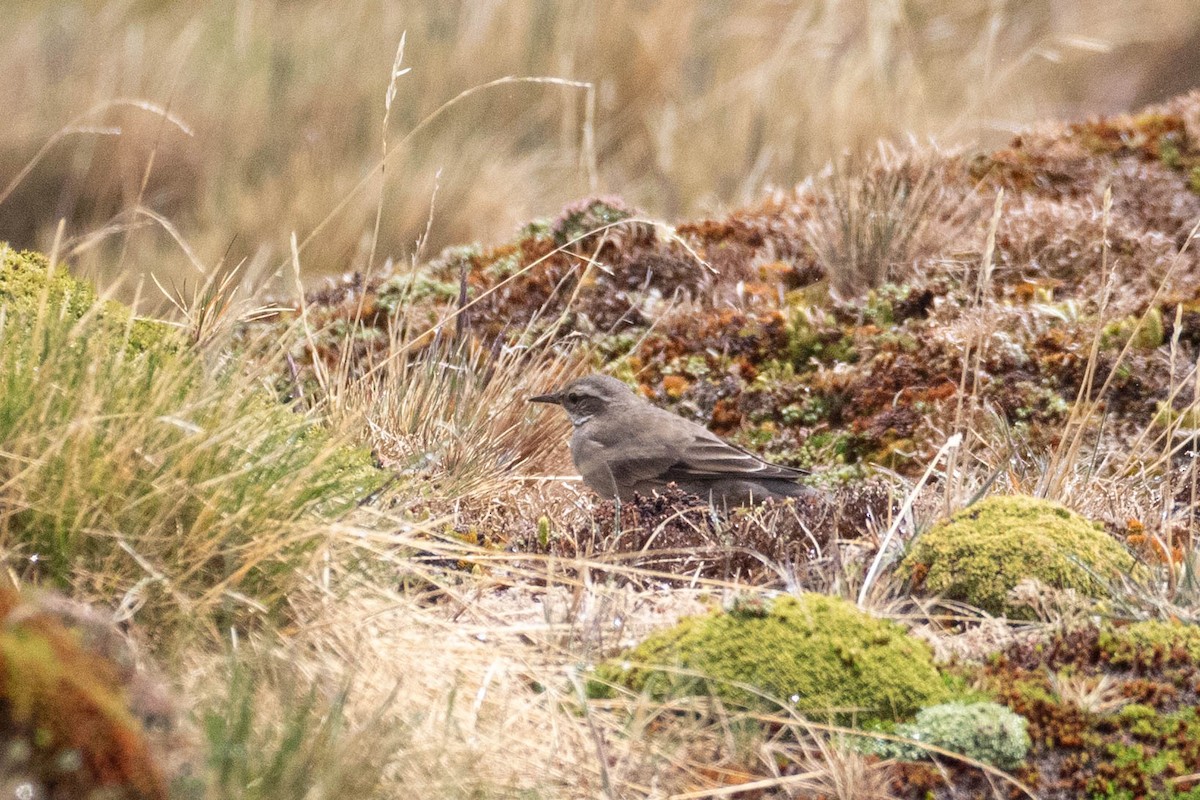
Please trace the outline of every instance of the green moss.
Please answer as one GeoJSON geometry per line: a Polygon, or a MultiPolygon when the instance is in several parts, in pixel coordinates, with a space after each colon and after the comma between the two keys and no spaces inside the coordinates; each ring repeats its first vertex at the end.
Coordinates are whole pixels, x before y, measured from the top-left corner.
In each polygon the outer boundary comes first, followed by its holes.
{"type": "Polygon", "coordinates": [[[1153,350],[1163,345],[1165,341],[1165,330],[1161,309],[1151,308],[1144,318],[1132,316],[1109,323],[1102,331],[1101,346],[1108,349],[1121,349],[1132,338],[1131,347],[1143,350],[1153,350]]]}
{"type": "Polygon", "coordinates": [[[708,376],[711,372],[707,356],[699,354],[690,354],[673,360],[662,368],[663,375],[681,375],[693,379],[699,379],[708,376]]]}
{"type": "Polygon", "coordinates": [[[964,678],[1027,718],[1033,746],[1017,777],[1037,787],[1040,797],[1138,798],[1165,800],[1200,796],[1196,781],[1179,779],[1200,772],[1200,725],[1195,700],[1198,674],[1193,657],[1197,646],[1196,627],[1162,622],[1145,622],[1127,626],[1078,627],[1053,633],[1040,647],[1014,646],[987,665],[965,671],[964,678]]]}
{"type": "Polygon", "coordinates": [[[996,614],[1027,615],[1029,610],[1010,606],[1005,595],[1021,580],[1034,577],[1053,587],[1074,589],[1087,596],[1098,597],[1105,591],[1104,582],[1133,572],[1134,559],[1103,531],[1102,527],[1051,501],[1021,496],[991,497],[961,512],[920,536],[901,565],[900,575],[915,578],[925,593],[962,601],[996,614]]]}
{"type": "Polygon", "coordinates": [[[1104,747],[1104,754],[1109,760],[1104,769],[1088,779],[1089,798],[1146,798],[1150,800],[1182,800],[1200,798],[1200,788],[1176,789],[1169,779],[1188,775],[1187,761],[1180,751],[1169,748],[1159,750],[1141,743],[1111,742],[1104,747]]]}
{"type": "Polygon", "coordinates": [[[655,634],[623,656],[598,666],[593,689],[602,695],[609,689],[600,680],[663,698],[692,694],[714,694],[739,705],[752,707],[779,702],[812,714],[829,714],[838,719],[901,719],[921,707],[947,699],[953,691],[933,664],[929,648],[891,622],[870,617],[844,600],[814,594],[778,597],[767,609],[741,610],[685,619],[673,628],[655,634]]]}
{"type": "Polygon", "coordinates": [[[1118,720],[1123,727],[1127,729],[1132,736],[1144,738],[1157,735],[1157,730],[1159,719],[1159,714],[1153,707],[1137,703],[1132,703],[1120,709],[1117,713],[1118,720]]]}
{"type": "Polygon", "coordinates": [[[852,338],[843,332],[829,316],[815,321],[802,309],[791,315],[786,327],[787,343],[785,352],[788,362],[798,372],[812,371],[814,361],[819,363],[852,362],[855,356],[852,338]]]}
{"type": "Polygon", "coordinates": [[[1144,667],[1160,665],[1179,665],[1200,664],[1200,626],[1167,621],[1151,620],[1120,627],[1108,625],[1100,631],[1099,646],[1103,658],[1114,666],[1127,667],[1144,667]]]}
{"type": "Polygon", "coordinates": [[[553,235],[555,244],[561,246],[573,243],[578,246],[584,244],[588,234],[602,229],[611,230],[609,226],[633,217],[633,212],[619,198],[608,197],[604,198],[591,198],[573,203],[564,208],[560,215],[551,226],[550,231],[553,235]]]}
{"type": "Polygon", "coordinates": [[[151,350],[170,352],[182,347],[182,339],[174,328],[160,321],[133,317],[130,309],[114,301],[100,301],[94,287],[71,276],[65,266],[57,265],[52,271],[48,259],[42,254],[30,251],[18,252],[0,242],[0,305],[9,321],[31,327],[33,321],[43,307],[63,321],[78,322],[88,315],[91,321],[90,335],[106,337],[114,347],[119,343],[130,352],[139,353],[151,350]]]}
{"type": "Polygon", "coordinates": [[[548,218],[535,218],[519,228],[517,236],[518,240],[535,239],[540,239],[551,235],[553,222],[548,218]]]}
{"type": "Polygon", "coordinates": [[[129,350],[136,353],[145,352],[158,349],[173,352],[184,346],[177,329],[161,321],[143,318],[134,318],[130,324],[126,343],[129,350]]]}
{"type": "Polygon", "coordinates": [[[1173,139],[1164,137],[1159,143],[1160,159],[1163,165],[1171,169],[1178,170],[1184,168],[1184,163],[1183,154],[1177,141],[1173,139]]]}
{"type": "Polygon", "coordinates": [[[790,454],[796,464],[803,467],[822,466],[821,472],[814,477],[819,481],[824,480],[828,469],[836,467],[850,467],[853,473],[861,477],[865,472],[861,462],[866,442],[861,435],[826,428],[818,430],[808,437],[800,447],[790,454]]]}
{"type": "Polygon", "coordinates": [[[1049,387],[1041,386],[1028,386],[1028,392],[1024,404],[1012,412],[1016,422],[1040,421],[1064,418],[1070,411],[1070,403],[1061,395],[1049,387]]]}
{"type": "Polygon", "coordinates": [[[1194,193],[1200,194],[1200,166],[1193,166],[1187,171],[1188,181],[1188,189],[1194,193]]]}
{"type": "MultiPolygon", "coordinates": [[[[897,725],[892,731],[894,735],[928,744],[1006,769],[1012,769],[1021,764],[1031,746],[1027,720],[1006,707],[992,702],[952,702],[921,709],[913,722],[897,725]]],[[[914,743],[872,739],[866,741],[863,749],[885,758],[909,761],[928,760],[932,755],[928,750],[914,743]]]]}
{"type": "Polygon", "coordinates": [[[24,312],[36,310],[43,297],[50,308],[62,308],[66,315],[77,320],[95,305],[97,297],[92,285],[74,279],[61,264],[51,271],[48,259],[42,254],[28,251],[18,252],[6,245],[0,245],[0,301],[5,307],[24,312]]]}
{"type": "Polygon", "coordinates": [[[911,353],[918,353],[922,347],[922,343],[918,337],[902,329],[897,328],[880,332],[871,337],[872,344],[879,351],[885,351],[911,353]]]}
{"type": "Polygon", "coordinates": [[[737,441],[752,450],[759,450],[764,449],[769,445],[776,435],[776,430],[773,423],[765,426],[761,425],[738,432],[737,441]]]}
{"type": "Polygon", "coordinates": [[[376,304],[388,314],[394,314],[404,304],[429,299],[445,302],[459,298],[460,287],[457,282],[439,280],[426,272],[408,273],[392,277],[379,286],[376,295],[376,304]]]}
{"type": "Polygon", "coordinates": [[[1200,427],[1200,408],[1190,405],[1182,410],[1173,408],[1166,400],[1156,402],[1156,410],[1153,420],[1154,424],[1164,428],[1173,425],[1183,428],[1193,428],[1200,427]]]}
{"type": "Polygon", "coordinates": [[[906,284],[885,283],[869,291],[865,302],[864,313],[866,318],[881,329],[886,329],[895,325],[895,306],[908,298],[913,290],[906,284]]]}

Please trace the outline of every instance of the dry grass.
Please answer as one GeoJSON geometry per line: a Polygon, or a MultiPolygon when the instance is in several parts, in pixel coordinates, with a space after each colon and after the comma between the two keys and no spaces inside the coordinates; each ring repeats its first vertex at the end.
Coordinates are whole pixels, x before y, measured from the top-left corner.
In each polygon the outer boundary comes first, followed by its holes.
{"type": "MultiPolygon", "coordinates": [[[[696,589],[651,590],[644,587],[651,580],[609,581],[611,565],[579,559],[560,564],[490,551],[447,538],[435,544],[425,537],[381,533],[372,529],[339,529],[335,547],[363,548],[402,571],[419,565],[403,553],[411,548],[433,550],[444,559],[489,564],[488,577],[469,578],[462,572],[429,565],[421,572],[437,593],[399,592],[354,573],[333,573],[292,598],[307,616],[275,658],[278,679],[334,689],[351,673],[355,690],[344,710],[350,731],[377,720],[381,730],[399,731],[379,796],[388,796],[388,787],[440,797],[529,795],[541,797],[716,796],[738,784],[829,793],[831,797],[886,797],[886,767],[868,762],[797,720],[775,720],[786,727],[763,726],[743,713],[701,701],[663,705],[638,696],[601,703],[583,703],[587,667],[616,646],[634,643],[650,631],[709,608],[724,589],[718,581],[696,589]]],[[[212,682],[196,673],[196,692],[211,691],[212,682]]]]}
{"type": "Polygon", "coordinates": [[[497,344],[488,350],[468,341],[456,342],[451,335],[435,335],[427,347],[411,350],[395,332],[391,346],[376,364],[361,365],[367,374],[334,393],[330,416],[370,445],[385,466],[404,475],[420,475],[440,498],[459,498],[502,491],[504,484],[525,475],[543,475],[563,468],[563,444],[570,432],[567,421],[546,415],[528,404],[526,399],[560,385],[584,370],[579,353],[558,352],[549,342],[497,344]]]}
{"type": "Polygon", "coordinates": [[[1092,714],[1105,714],[1114,712],[1131,702],[1130,698],[1122,695],[1116,681],[1107,675],[1095,676],[1076,675],[1067,673],[1051,673],[1050,678],[1052,687],[1061,700],[1074,706],[1084,712],[1092,714]]]}
{"type": "Polygon", "coordinates": [[[756,197],[764,185],[792,185],[846,150],[862,154],[880,139],[935,136],[942,143],[989,141],[1036,117],[1125,109],[1158,95],[1186,59],[1172,55],[1200,16],[1186,0],[1159,0],[1134,7],[1114,0],[1023,4],[930,1],[886,6],[855,0],[787,6],[761,1],[740,5],[732,18],[716,3],[541,5],[524,2],[389,5],[379,0],[354,0],[331,15],[317,3],[239,0],[196,6],[139,2],[53,3],[42,0],[13,8],[0,43],[0,71],[11,77],[0,92],[7,123],[0,141],[0,185],[7,184],[49,139],[59,138],[0,208],[0,238],[47,249],[59,216],[67,218],[67,239],[88,271],[111,276],[125,270],[188,273],[173,234],[138,209],[147,208],[171,224],[203,264],[248,262],[267,267],[285,260],[288,234],[308,235],[345,199],[348,203],[306,253],[306,268],[314,275],[364,267],[371,253],[402,256],[423,233],[436,186],[436,212],[428,246],[505,237],[515,226],[591,191],[614,189],[656,218],[686,217],[756,197]],[[461,92],[506,75],[555,76],[589,82],[595,91],[559,84],[500,85],[477,93],[427,123],[435,109],[461,92]],[[378,159],[381,138],[400,146],[384,172],[350,195],[378,159]],[[146,108],[104,105],[117,98],[137,98],[169,111],[179,125],[146,108]],[[391,76],[398,43],[407,30],[406,75],[391,76]],[[381,199],[383,224],[371,235],[381,199]]]}
{"type": "Polygon", "coordinates": [[[887,282],[900,283],[920,273],[923,259],[931,253],[944,251],[947,242],[961,239],[979,213],[978,202],[952,189],[939,167],[947,162],[947,155],[932,148],[928,152],[911,151],[903,155],[883,146],[864,165],[847,158],[839,160],[822,182],[820,210],[809,224],[810,240],[832,288],[845,297],[852,297],[887,282]]]}

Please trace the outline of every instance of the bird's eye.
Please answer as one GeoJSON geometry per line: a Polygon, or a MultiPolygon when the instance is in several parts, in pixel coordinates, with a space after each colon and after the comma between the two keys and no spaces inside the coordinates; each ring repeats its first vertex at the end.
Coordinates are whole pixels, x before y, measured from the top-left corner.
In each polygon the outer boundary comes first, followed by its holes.
{"type": "Polygon", "coordinates": [[[581,398],[579,394],[572,392],[567,395],[567,400],[571,403],[578,403],[581,398]]]}

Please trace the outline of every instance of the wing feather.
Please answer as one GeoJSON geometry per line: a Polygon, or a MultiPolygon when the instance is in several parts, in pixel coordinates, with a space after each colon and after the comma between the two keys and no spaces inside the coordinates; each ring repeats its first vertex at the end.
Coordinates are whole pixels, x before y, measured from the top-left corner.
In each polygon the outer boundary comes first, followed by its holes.
{"type": "Polygon", "coordinates": [[[672,473],[679,475],[708,478],[739,477],[794,479],[806,474],[805,471],[770,463],[749,452],[723,441],[711,433],[706,436],[699,435],[682,451],[680,460],[670,468],[672,473]]]}

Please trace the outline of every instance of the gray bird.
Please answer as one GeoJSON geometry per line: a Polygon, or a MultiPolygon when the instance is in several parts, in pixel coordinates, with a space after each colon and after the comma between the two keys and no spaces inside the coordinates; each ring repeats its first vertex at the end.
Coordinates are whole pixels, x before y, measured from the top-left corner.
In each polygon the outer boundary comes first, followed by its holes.
{"type": "Polygon", "coordinates": [[[529,398],[530,402],[557,404],[565,410],[575,427],[570,443],[573,460],[585,483],[601,496],[630,500],[635,493],[646,496],[672,482],[684,491],[704,497],[719,507],[745,505],[770,498],[803,497],[814,494],[814,489],[795,483],[804,471],[772,464],[717,437],[705,427],[648,403],[620,381],[604,375],[592,375],[572,381],[558,391],[529,398]]]}

